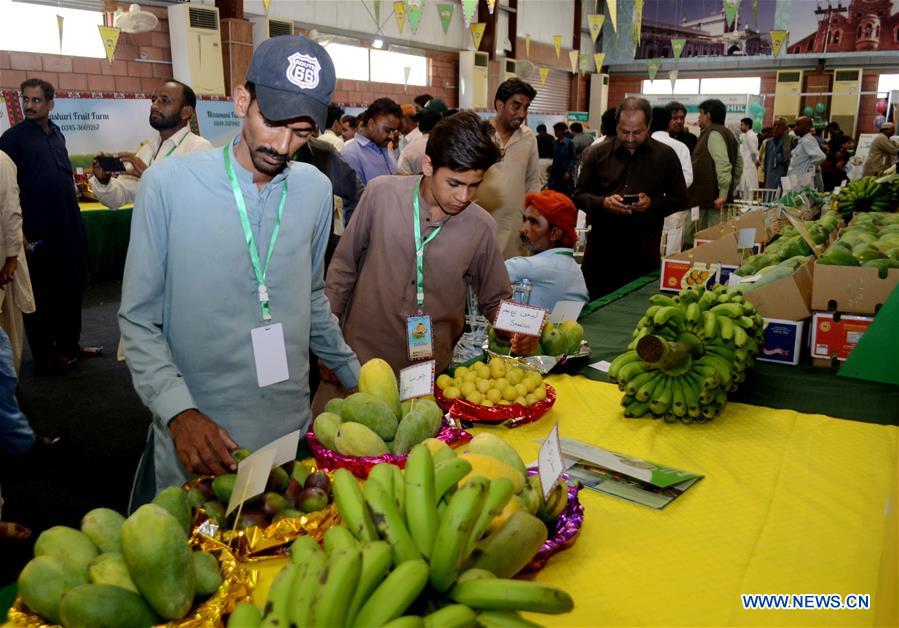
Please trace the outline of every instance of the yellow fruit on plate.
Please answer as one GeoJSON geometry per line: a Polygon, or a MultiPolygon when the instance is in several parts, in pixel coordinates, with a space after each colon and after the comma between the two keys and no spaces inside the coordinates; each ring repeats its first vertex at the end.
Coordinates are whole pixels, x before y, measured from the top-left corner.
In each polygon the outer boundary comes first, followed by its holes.
{"type": "Polygon", "coordinates": [[[501,391],[495,388],[492,388],[487,391],[486,395],[486,399],[490,401],[495,404],[502,400],[502,396],[501,391]]]}
{"type": "Polygon", "coordinates": [[[522,397],[526,395],[530,392],[525,384],[519,383],[514,385],[519,397],[522,397]]]}
{"type": "Polygon", "coordinates": [[[527,393],[532,393],[535,389],[537,385],[532,378],[526,378],[522,383],[525,387],[527,393]]]}
{"type": "Polygon", "coordinates": [[[515,400],[518,396],[518,392],[513,385],[507,385],[502,389],[502,393],[503,399],[511,402],[515,400]]]}
{"type": "Polygon", "coordinates": [[[527,405],[526,397],[522,396],[518,396],[514,401],[515,404],[523,405],[527,405]]]}
{"type": "Polygon", "coordinates": [[[486,394],[491,388],[491,384],[489,379],[479,378],[476,382],[476,387],[479,393],[486,394]]]}
{"type": "Polygon", "coordinates": [[[460,379],[469,371],[468,367],[462,366],[458,366],[453,372],[453,376],[460,379]]]}
{"type": "Polygon", "coordinates": [[[462,396],[467,397],[473,392],[477,392],[477,388],[474,382],[465,382],[459,387],[460,393],[461,391],[462,396]]]}
{"type": "Polygon", "coordinates": [[[475,371],[469,370],[462,376],[463,382],[471,382],[473,383],[477,381],[478,377],[478,373],[475,371]]]}
{"type": "Polygon", "coordinates": [[[452,384],[453,380],[448,374],[442,374],[437,377],[435,384],[440,390],[444,390],[452,384]]]}
{"type": "Polygon", "coordinates": [[[483,398],[482,394],[476,390],[472,390],[469,394],[465,395],[465,400],[473,404],[478,405],[480,404],[483,398]]]}
{"type": "Polygon", "coordinates": [[[494,407],[494,403],[485,397],[480,403],[481,408],[482,407],[494,407]]]}
{"type": "Polygon", "coordinates": [[[501,362],[497,363],[491,363],[490,368],[491,378],[498,379],[504,377],[506,373],[505,365],[501,362]]]}
{"type": "Polygon", "coordinates": [[[538,399],[536,397],[533,393],[530,393],[525,397],[527,405],[532,405],[536,403],[537,403],[538,399]]]}
{"type": "Polygon", "coordinates": [[[461,398],[461,391],[455,386],[449,386],[443,390],[443,396],[447,399],[453,400],[461,398]]]}
{"type": "Polygon", "coordinates": [[[464,382],[462,378],[463,377],[457,377],[453,379],[453,384],[451,384],[457,388],[461,388],[461,387],[464,382]]]}
{"type": "Polygon", "coordinates": [[[499,378],[493,380],[493,388],[495,388],[502,392],[509,383],[506,378],[499,378]]]}
{"type": "Polygon", "coordinates": [[[505,506],[499,515],[498,515],[492,519],[489,525],[490,533],[495,532],[501,528],[515,512],[529,512],[523,503],[523,502],[513,497],[505,506]]]}
{"type": "Polygon", "coordinates": [[[503,477],[507,478],[512,482],[514,494],[520,492],[524,486],[526,481],[524,476],[519,470],[492,456],[470,452],[464,452],[458,456],[471,463],[472,471],[459,482],[460,487],[476,476],[482,476],[488,479],[493,479],[503,477]]]}

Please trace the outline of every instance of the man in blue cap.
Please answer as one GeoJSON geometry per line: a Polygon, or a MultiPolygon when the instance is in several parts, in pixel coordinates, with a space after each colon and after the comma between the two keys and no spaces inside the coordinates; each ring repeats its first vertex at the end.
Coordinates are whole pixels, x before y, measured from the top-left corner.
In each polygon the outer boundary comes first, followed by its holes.
{"type": "Polygon", "coordinates": [[[193,474],[217,474],[236,469],[230,453],[237,445],[254,450],[283,435],[309,426],[308,356],[310,348],[347,388],[356,387],[359,361],[344,341],[324,293],[323,268],[331,221],[332,188],[327,178],[311,165],[288,160],[324,124],[335,83],[334,65],[323,47],[303,37],[283,36],[269,39],[255,51],[245,84],[233,88],[235,111],[243,120],[241,133],[224,148],[167,159],[146,173],[136,200],[119,317],[125,355],[137,392],[154,415],[147,446],[135,479],[131,508],[135,508],[168,486],[180,485],[193,474]]]}

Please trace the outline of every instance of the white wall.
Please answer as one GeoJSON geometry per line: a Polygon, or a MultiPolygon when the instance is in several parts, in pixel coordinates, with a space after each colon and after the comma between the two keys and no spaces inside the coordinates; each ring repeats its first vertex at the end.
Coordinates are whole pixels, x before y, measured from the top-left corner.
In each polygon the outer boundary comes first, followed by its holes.
{"type": "Polygon", "coordinates": [[[519,37],[523,37],[529,33],[533,41],[553,45],[553,35],[562,35],[562,47],[570,49],[574,16],[574,3],[569,0],[519,0],[517,28],[519,37]]]}
{"type": "MultiPolygon", "coordinates": [[[[271,0],[269,11],[271,17],[282,18],[317,27],[324,32],[332,30],[349,31],[359,37],[373,37],[379,33],[374,21],[374,2],[368,0],[271,0]]],[[[402,34],[398,30],[391,0],[383,0],[381,4],[380,19],[381,24],[380,35],[412,47],[428,48],[438,46],[455,49],[473,49],[471,34],[464,26],[461,3],[454,2],[455,8],[448,31],[444,35],[436,0],[425,0],[417,32],[413,34],[407,18],[402,34]]],[[[261,0],[245,0],[244,5],[246,17],[253,15],[265,15],[264,6],[261,0]]]]}

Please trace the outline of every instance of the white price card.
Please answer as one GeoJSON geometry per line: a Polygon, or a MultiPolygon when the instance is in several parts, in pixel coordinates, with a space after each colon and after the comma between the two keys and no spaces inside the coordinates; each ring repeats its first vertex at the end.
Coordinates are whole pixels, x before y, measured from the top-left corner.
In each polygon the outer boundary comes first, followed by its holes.
{"type": "Polygon", "coordinates": [[[248,499],[264,492],[276,456],[276,448],[263,448],[249,456],[239,463],[237,475],[226,511],[226,516],[234,510],[242,503],[248,499]]]}
{"type": "Polygon", "coordinates": [[[602,360],[595,363],[589,365],[590,367],[595,369],[603,373],[608,373],[611,365],[609,361],[602,360]]]}
{"type": "Polygon", "coordinates": [[[296,430],[264,446],[256,451],[260,451],[271,448],[276,452],[271,466],[281,465],[295,460],[300,438],[300,431],[296,430]]]}
{"type": "Polygon", "coordinates": [[[666,243],[666,256],[672,255],[681,252],[683,241],[683,232],[682,227],[677,227],[669,230],[667,234],[666,243]]]}
{"type": "Polygon", "coordinates": [[[744,228],[739,230],[738,241],[738,249],[752,249],[755,243],[756,233],[756,228],[744,228]]]}
{"type": "Polygon", "coordinates": [[[549,323],[558,324],[570,320],[577,320],[585,303],[580,301],[558,301],[553,308],[548,320],[549,323]]]}
{"type": "Polygon", "coordinates": [[[695,223],[700,221],[700,206],[695,206],[690,209],[691,215],[691,221],[695,223]]]}
{"type": "Polygon", "coordinates": [[[544,499],[548,498],[556,482],[563,472],[565,467],[562,457],[558,424],[557,422],[541,445],[538,456],[538,472],[544,496],[544,499]]]}
{"type": "Polygon", "coordinates": [[[264,387],[287,380],[289,376],[286,349],[282,323],[277,323],[251,329],[251,337],[254,359],[256,368],[258,387],[264,387]]]}
{"type": "Polygon", "coordinates": [[[494,324],[494,328],[512,333],[521,333],[534,336],[540,336],[546,317],[546,309],[520,304],[509,301],[502,301],[494,324]]]}
{"type": "Polygon", "coordinates": [[[400,400],[404,401],[408,399],[432,395],[434,386],[435,363],[434,359],[407,367],[401,370],[399,374],[399,392],[400,400]]]}

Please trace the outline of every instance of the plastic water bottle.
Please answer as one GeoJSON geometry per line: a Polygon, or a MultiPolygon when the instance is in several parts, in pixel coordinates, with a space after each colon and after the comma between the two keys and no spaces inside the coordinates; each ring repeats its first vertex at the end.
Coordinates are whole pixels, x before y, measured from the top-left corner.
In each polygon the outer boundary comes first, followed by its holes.
{"type": "Polygon", "coordinates": [[[529,303],[531,290],[532,286],[530,280],[525,278],[518,283],[512,285],[513,294],[512,297],[515,303],[527,305],[529,303]]]}

